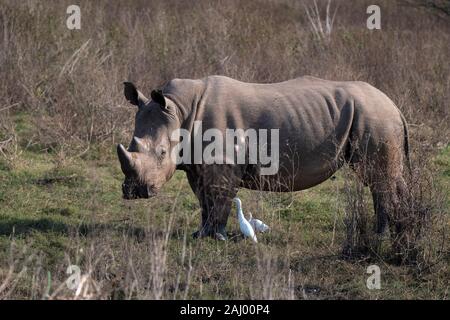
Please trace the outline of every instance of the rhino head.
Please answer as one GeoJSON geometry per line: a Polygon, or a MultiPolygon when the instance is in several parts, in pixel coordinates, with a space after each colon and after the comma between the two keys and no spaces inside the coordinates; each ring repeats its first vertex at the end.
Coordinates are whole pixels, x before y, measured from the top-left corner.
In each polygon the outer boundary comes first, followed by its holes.
{"type": "Polygon", "coordinates": [[[172,147],[170,139],[170,135],[172,131],[180,127],[180,125],[177,114],[177,107],[172,101],[164,97],[162,91],[154,89],[151,93],[151,100],[146,98],[131,82],[124,82],[124,94],[127,100],[138,108],[135,118],[135,124],[134,135],[127,151],[121,143],[117,147],[118,156],[125,179],[122,185],[123,196],[125,199],[148,198],[156,195],[161,188],[172,176],[176,169],[176,165],[171,159],[170,154],[172,147]]]}

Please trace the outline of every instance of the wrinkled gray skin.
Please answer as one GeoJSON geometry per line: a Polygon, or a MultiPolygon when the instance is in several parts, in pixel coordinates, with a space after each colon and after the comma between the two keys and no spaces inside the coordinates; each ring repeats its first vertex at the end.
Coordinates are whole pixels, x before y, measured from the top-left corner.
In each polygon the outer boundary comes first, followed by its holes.
{"type": "Polygon", "coordinates": [[[121,144],[117,147],[122,169],[126,177],[123,186],[123,197],[128,199],[153,197],[177,169],[185,171],[189,182],[200,203],[202,210],[201,228],[193,236],[210,236],[220,239],[226,239],[226,226],[233,198],[240,187],[258,190],[268,190],[286,192],[303,190],[317,185],[331,177],[345,162],[349,163],[372,192],[377,219],[376,232],[382,233],[388,221],[399,231],[390,206],[401,200],[406,191],[403,176],[404,161],[408,158],[408,140],[407,127],[403,117],[395,105],[384,93],[364,82],[334,82],[307,76],[279,83],[269,84],[244,83],[224,76],[210,76],[199,80],[175,79],[170,81],[159,91],[153,91],[149,100],[130,83],[125,83],[125,97],[134,105],[138,106],[135,122],[134,137],[127,151],[121,144]],[[170,152],[176,143],[170,143],[169,136],[174,129],[183,128],[192,132],[194,120],[202,120],[203,131],[216,127],[224,132],[226,128],[257,129],[279,129],[280,145],[280,168],[277,174],[272,176],[261,176],[258,165],[207,165],[182,164],[175,167],[170,158],[170,152]]]}

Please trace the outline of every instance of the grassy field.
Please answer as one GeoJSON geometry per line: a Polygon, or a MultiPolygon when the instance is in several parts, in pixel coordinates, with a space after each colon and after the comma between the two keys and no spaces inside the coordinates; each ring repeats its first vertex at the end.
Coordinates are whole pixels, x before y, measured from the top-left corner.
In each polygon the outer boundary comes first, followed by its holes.
{"type": "MultiPolygon", "coordinates": [[[[414,268],[389,263],[386,257],[347,260],[340,255],[345,238],[346,196],[347,184],[345,174],[341,174],[317,187],[303,192],[288,194],[265,193],[243,190],[239,193],[246,209],[270,225],[272,231],[259,237],[260,243],[256,246],[240,237],[236,214],[231,215],[229,227],[230,240],[224,243],[208,239],[200,241],[191,239],[190,233],[197,229],[199,221],[199,209],[197,201],[188,185],[183,172],[178,172],[168,184],[158,198],[128,202],[121,199],[122,174],[113,148],[60,163],[54,155],[24,150],[12,169],[2,161],[0,172],[0,244],[1,278],[6,279],[11,266],[15,276],[2,292],[5,298],[72,298],[76,293],[66,288],[64,281],[70,276],[64,273],[70,264],[79,265],[83,274],[89,274],[88,294],[83,297],[110,298],[206,298],[313,299],[448,298],[449,256],[445,257],[429,270],[420,273],[414,268]],[[373,263],[379,265],[382,272],[382,290],[368,290],[366,286],[366,268],[373,263]]],[[[450,150],[448,146],[441,151],[434,162],[440,175],[438,186],[445,190],[447,215],[450,204],[449,180],[450,150]]],[[[368,199],[367,207],[371,215],[371,204],[368,199]]]]}
{"type": "MultiPolygon", "coordinates": [[[[89,298],[124,299],[449,299],[450,282],[450,143],[449,109],[450,79],[448,59],[450,35],[447,18],[428,10],[404,5],[402,1],[381,1],[383,30],[371,34],[365,27],[365,9],[370,1],[334,1],[333,8],[339,4],[333,31],[319,39],[312,29],[300,1],[199,1],[189,6],[184,1],[120,2],[81,2],[83,30],[71,32],[65,26],[65,3],[0,1],[0,88],[0,298],[39,299],[89,298]],[[173,77],[199,77],[210,74],[223,74],[248,81],[271,82],[306,74],[332,79],[368,81],[387,93],[399,106],[410,123],[414,169],[433,220],[421,241],[420,258],[415,263],[400,265],[392,262],[387,235],[380,255],[345,258],[341,253],[346,241],[354,196],[371,222],[373,218],[371,199],[367,191],[359,192],[348,169],[341,170],[335,178],[304,192],[280,194],[241,190],[239,194],[245,209],[271,226],[270,232],[259,236],[258,246],[241,238],[235,213],[229,219],[230,239],[226,242],[191,239],[191,233],[198,229],[200,218],[199,205],[182,172],[177,172],[158,197],[148,200],[126,201],[121,199],[122,174],[115,151],[115,143],[128,143],[132,133],[134,111],[122,96],[121,81],[132,80],[152,90],[173,77]],[[69,265],[79,265],[84,283],[78,293],[66,286],[69,265]],[[367,267],[374,264],[381,268],[381,290],[370,290],[366,287],[367,267]]],[[[327,2],[319,1],[323,14],[327,2]]]]}

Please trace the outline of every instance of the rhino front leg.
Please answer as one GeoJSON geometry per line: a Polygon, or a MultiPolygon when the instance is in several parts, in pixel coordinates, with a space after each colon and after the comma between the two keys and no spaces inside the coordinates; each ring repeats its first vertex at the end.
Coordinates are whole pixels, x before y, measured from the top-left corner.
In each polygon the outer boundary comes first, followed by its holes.
{"type": "Polygon", "coordinates": [[[199,175],[195,172],[188,172],[187,176],[190,184],[199,201],[202,211],[201,228],[192,234],[194,238],[210,237],[220,240],[227,240],[226,227],[232,204],[232,199],[237,195],[239,181],[233,173],[222,168],[220,175],[216,174],[211,174],[211,170],[203,171],[199,175]]]}
{"type": "Polygon", "coordinates": [[[202,198],[201,204],[202,206],[202,221],[200,230],[193,234],[194,237],[211,237],[218,240],[226,240],[227,238],[226,227],[231,208],[232,200],[229,196],[226,196],[219,192],[207,192],[202,198]]]}

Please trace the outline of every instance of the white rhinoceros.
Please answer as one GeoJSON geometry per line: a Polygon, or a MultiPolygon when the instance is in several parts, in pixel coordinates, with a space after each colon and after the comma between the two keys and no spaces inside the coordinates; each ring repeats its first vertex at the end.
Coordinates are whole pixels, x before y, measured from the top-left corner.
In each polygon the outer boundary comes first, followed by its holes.
{"type": "MultiPolygon", "coordinates": [[[[233,199],[240,187],[252,189],[286,192],[297,191],[313,187],[328,179],[347,161],[372,192],[377,220],[377,232],[382,233],[391,216],[390,206],[401,198],[405,192],[405,183],[403,178],[404,162],[408,159],[408,135],[406,123],[398,108],[384,93],[364,82],[345,82],[329,81],[307,76],[279,83],[267,84],[246,83],[222,76],[210,76],[199,80],[181,79],[170,80],[161,90],[153,90],[149,100],[131,83],[125,82],[125,97],[134,105],[138,106],[133,139],[127,151],[122,145],[118,145],[118,154],[122,169],[126,177],[123,186],[123,195],[125,199],[145,198],[155,195],[177,169],[185,171],[189,182],[200,203],[202,210],[201,228],[193,235],[226,238],[225,230],[233,199]],[[194,161],[192,152],[180,163],[175,163],[170,155],[178,143],[171,138],[174,132],[181,129],[190,134],[189,143],[193,144],[197,135],[212,129],[224,133],[229,129],[255,130],[258,141],[250,142],[246,136],[240,150],[247,151],[244,163],[209,163],[194,161]],[[261,173],[264,167],[260,162],[252,163],[248,155],[253,148],[263,148],[259,143],[261,131],[276,129],[278,133],[278,141],[270,141],[265,145],[266,151],[276,150],[278,154],[275,173],[267,175],[261,173]],[[194,132],[195,123],[201,123],[201,132],[194,132]]],[[[202,141],[201,149],[205,149],[209,141],[202,141]]]]}

